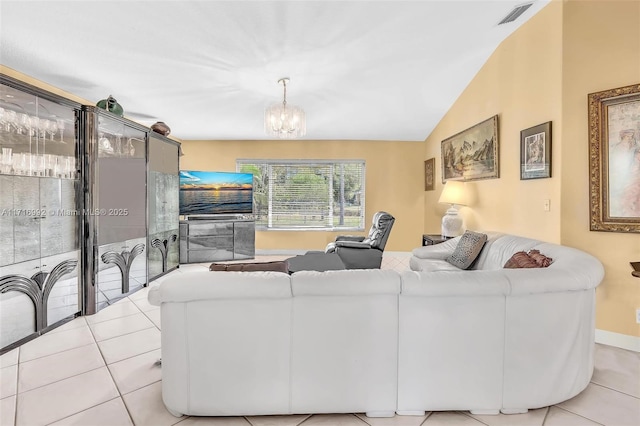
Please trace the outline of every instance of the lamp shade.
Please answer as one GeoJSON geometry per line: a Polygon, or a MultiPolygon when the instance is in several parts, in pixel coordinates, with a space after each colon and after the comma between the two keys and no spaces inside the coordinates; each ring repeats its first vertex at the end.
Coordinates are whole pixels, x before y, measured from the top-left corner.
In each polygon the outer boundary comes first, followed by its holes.
{"type": "Polygon", "coordinates": [[[454,181],[450,180],[445,183],[444,189],[441,194],[438,202],[447,204],[456,205],[468,205],[468,197],[465,182],[461,181],[454,181]]]}

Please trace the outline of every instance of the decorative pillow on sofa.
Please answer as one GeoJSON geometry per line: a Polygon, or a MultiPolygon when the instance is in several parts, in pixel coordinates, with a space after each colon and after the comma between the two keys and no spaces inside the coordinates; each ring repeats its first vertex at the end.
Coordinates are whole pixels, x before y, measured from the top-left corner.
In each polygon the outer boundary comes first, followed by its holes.
{"type": "Polygon", "coordinates": [[[469,269],[477,258],[487,240],[487,235],[471,231],[465,231],[465,232],[459,241],[453,253],[444,260],[461,269],[469,269]]]}
{"type": "Polygon", "coordinates": [[[535,268],[539,267],[534,259],[532,259],[525,251],[521,251],[516,253],[505,263],[504,268],[514,269],[517,268],[535,268]]]}
{"type": "Polygon", "coordinates": [[[504,268],[537,268],[548,267],[552,263],[552,259],[540,253],[539,250],[530,250],[528,254],[522,251],[516,253],[505,263],[504,268]]]}
{"type": "Polygon", "coordinates": [[[536,263],[539,267],[547,267],[552,263],[553,259],[541,254],[539,250],[531,249],[528,254],[536,263]]]}

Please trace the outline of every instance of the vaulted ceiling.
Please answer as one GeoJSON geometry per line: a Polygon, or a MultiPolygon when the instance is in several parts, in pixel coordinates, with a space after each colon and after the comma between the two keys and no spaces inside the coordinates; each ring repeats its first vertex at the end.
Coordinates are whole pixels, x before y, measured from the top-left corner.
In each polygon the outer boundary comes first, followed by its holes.
{"type": "Polygon", "coordinates": [[[147,125],[164,120],[172,129],[172,134],[181,139],[222,140],[268,139],[263,128],[264,108],[282,100],[282,87],[276,81],[288,76],[287,101],[307,111],[307,135],[302,139],[325,140],[386,140],[423,141],[503,39],[547,4],[551,0],[537,0],[514,22],[498,25],[522,0],[326,1],[57,1],[2,0],[0,7],[0,60],[3,65],[94,102],[112,94],[125,109],[125,116],[147,125]]]}

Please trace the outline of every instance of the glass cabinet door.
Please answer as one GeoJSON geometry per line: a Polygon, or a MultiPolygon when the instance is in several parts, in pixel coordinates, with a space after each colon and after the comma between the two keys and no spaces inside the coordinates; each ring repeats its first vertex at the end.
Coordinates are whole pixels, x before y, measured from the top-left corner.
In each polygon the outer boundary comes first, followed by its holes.
{"type": "Polygon", "coordinates": [[[95,164],[95,193],[88,219],[95,222],[96,268],[95,285],[96,283],[98,309],[121,298],[126,294],[142,288],[147,282],[147,249],[146,196],[146,132],[123,119],[119,119],[109,113],[97,111],[97,134],[93,134],[94,153],[97,157],[95,164]]]}
{"type": "Polygon", "coordinates": [[[36,88],[32,91],[6,83],[0,83],[0,348],[5,349],[26,338],[40,334],[56,323],[80,312],[80,282],[78,277],[80,254],[80,214],[81,202],[78,163],[79,158],[76,125],[78,106],[65,102],[57,102],[40,95],[36,88]]]}
{"type": "Polygon", "coordinates": [[[179,144],[169,139],[151,132],[149,136],[148,169],[149,169],[147,195],[149,225],[148,256],[149,279],[151,280],[177,267],[179,262],[179,171],[179,144]]]}

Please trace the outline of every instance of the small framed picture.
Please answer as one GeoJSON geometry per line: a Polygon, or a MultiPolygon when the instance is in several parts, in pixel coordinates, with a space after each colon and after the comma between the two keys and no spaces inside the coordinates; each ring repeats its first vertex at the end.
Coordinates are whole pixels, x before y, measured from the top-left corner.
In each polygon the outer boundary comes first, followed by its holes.
{"type": "Polygon", "coordinates": [[[435,180],[435,158],[430,158],[432,159],[425,160],[424,164],[425,174],[425,191],[435,190],[434,182],[435,180]]]}
{"type": "Polygon", "coordinates": [[[551,121],[520,131],[521,147],[520,151],[521,163],[521,180],[544,178],[551,178],[551,158],[552,160],[551,145],[552,140],[551,133],[551,121]]]}

